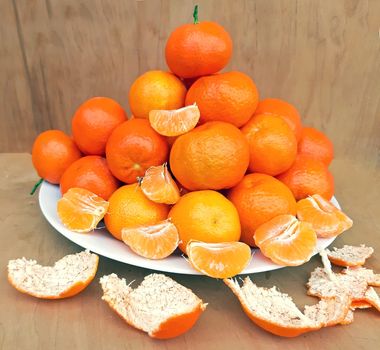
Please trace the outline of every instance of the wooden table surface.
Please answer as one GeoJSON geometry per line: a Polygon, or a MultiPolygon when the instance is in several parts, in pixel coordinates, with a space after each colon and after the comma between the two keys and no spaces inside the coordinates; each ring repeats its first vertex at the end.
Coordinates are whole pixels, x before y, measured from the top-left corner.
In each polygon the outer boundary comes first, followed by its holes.
{"type": "MultiPolygon", "coordinates": [[[[139,282],[152,271],[120,263],[101,257],[97,276],[91,285],[82,293],[70,299],[58,301],[39,300],[20,293],[11,287],[6,280],[7,260],[24,256],[35,259],[44,264],[50,264],[67,254],[78,252],[82,249],[61,235],[51,227],[40,212],[37,195],[29,196],[30,190],[37,179],[28,154],[0,154],[0,188],[1,226],[0,263],[2,267],[0,289],[0,350],[45,349],[92,349],[208,349],[316,349],[376,349],[379,344],[380,314],[371,309],[356,311],[354,324],[327,328],[291,339],[277,337],[258,328],[243,313],[238,302],[222,281],[200,276],[186,276],[171,274],[172,278],[190,288],[210,305],[193,329],[183,336],[168,341],[152,340],[147,335],[128,326],[101,300],[101,289],[98,281],[101,276],[114,272],[130,281],[139,282]]],[[[354,227],[337,239],[335,245],[365,243],[375,248],[375,254],[368,262],[368,266],[380,272],[380,213],[379,209],[380,189],[380,169],[376,162],[356,161],[343,157],[334,160],[332,168],[336,181],[336,195],[343,208],[354,220],[354,227]]],[[[310,262],[300,267],[286,268],[271,272],[256,274],[249,276],[260,286],[278,286],[281,290],[290,294],[299,306],[316,303],[316,299],[306,296],[305,283],[309,274],[321,261],[315,256],[310,262]]]]}

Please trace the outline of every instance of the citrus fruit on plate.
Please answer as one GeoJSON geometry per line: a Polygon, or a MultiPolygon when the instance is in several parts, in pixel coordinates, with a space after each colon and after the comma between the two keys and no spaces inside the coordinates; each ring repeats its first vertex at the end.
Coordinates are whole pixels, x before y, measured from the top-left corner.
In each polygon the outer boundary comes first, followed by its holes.
{"type": "MultiPolygon", "coordinates": [[[[105,228],[100,228],[88,234],[82,234],[70,231],[61,222],[56,212],[57,201],[62,197],[58,186],[43,182],[39,194],[39,203],[43,214],[50,224],[61,234],[73,242],[98,254],[114,260],[137,266],[161,271],[184,274],[201,274],[194,269],[190,265],[181,254],[176,252],[165,259],[159,260],[150,260],[139,256],[134,253],[121,241],[115,239],[107,232],[105,228]]],[[[243,270],[242,274],[256,273],[273,270],[283,267],[273,263],[262,255],[259,250],[256,250],[248,266],[243,270]]],[[[333,242],[335,238],[318,239],[317,249],[322,249],[328,246],[333,242]]],[[[331,202],[340,208],[338,203],[334,197],[331,202]]],[[[102,227],[102,223],[98,226],[102,227]]],[[[318,253],[315,250],[314,254],[318,253]]]]}

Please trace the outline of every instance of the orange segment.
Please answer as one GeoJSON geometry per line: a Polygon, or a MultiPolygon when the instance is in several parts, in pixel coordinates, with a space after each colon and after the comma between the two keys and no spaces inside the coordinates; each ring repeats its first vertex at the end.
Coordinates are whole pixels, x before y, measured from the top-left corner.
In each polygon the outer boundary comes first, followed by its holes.
{"type": "Polygon", "coordinates": [[[215,278],[228,278],[237,275],[243,271],[250,261],[251,257],[251,252],[250,248],[247,244],[240,242],[210,243],[206,243],[204,242],[191,240],[187,245],[186,250],[191,265],[197,270],[208,276],[215,278]]]}
{"type": "Polygon", "coordinates": [[[162,164],[164,165],[158,166],[153,166],[147,169],[143,178],[139,181],[142,192],[152,201],[158,203],[171,204],[175,204],[179,200],[180,196],[180,192],[178,187],[176,183],[173,179],[168,170],[167,163],[162,164]]]}
{"type": "Polygon", "coordinates": [[[280,215],[261,225],[255,232],[254,238],[257,245],[263,254],[277,264],[289,266],[297,266],[309,261],[316,247],[317,241],[317,237],[315,232],[312,228],[310,224],[298,221],[296,217],[291,215],[280,215]]]}
{"type": "Polygon", "coordinates": [[[66,227],[70,230],[77,232],[89,232],[95,229],[97,225],[104,217],[107,211],[109,203],[100,197],[88,190],[80,188],[70,188],[57,203],[57,212],[60,219],[64,225],[66,227]]]}
{"type": "Polygon", "coordinates": [[[175,110],[151,110],[149,113],[149,120],[152,128],[160,134],[166,136],[176,136],[181,135],[195,128],[200,118],[200,113],[199,109],[196,104],[195,104],[175,110]]]}
{"type": "Polygon", "coordinates": [[[300,220],[305,221],[310,223],[316,232],[318,237],[323,237],[323,238],[336,236],[347,230],[352,226],[353,222],[349,217],[320,195],[316,194],[299,201],[297,204],[297,216],[300,220]]]}
{"type": "Polygon", "coordinates": [[[134,228],[127,228],[122,230],[122,240],[129,246],[132,251],[141,256],[151,259],[163,259],[170,255],[177,247],[179,243],[179,238],[178,231],[174,224],[167,220],[166,220],[154,225],[148,225],[138,226],[134,228]]]}

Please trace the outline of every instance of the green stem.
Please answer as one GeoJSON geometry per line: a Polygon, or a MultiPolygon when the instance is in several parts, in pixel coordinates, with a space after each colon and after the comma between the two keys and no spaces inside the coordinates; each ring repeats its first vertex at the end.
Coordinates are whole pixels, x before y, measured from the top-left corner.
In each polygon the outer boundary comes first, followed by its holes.
{"type": "Polygon", "coordinates": [[[40,186],[43,181],[43,178],[41,178],[34,186],[30,193],[30,195],[33,195],[36,191],[39,186],[40,186]]]}
{"type": "Polygon", "coordinates": [[[198,14],[198,5],[195,5],[193,13],[193,22],[194,24],[198,24],[199,23],[198,14]]]}

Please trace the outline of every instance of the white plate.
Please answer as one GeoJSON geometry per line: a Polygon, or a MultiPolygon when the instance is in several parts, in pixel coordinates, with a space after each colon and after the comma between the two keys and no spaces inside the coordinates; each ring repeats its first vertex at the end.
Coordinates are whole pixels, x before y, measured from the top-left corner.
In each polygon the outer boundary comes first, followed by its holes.
{"type": "MultiPolygon", "coordinates": [[[[150,260],[139,256],[135,254],[122,242],[115,239],[109,234],[105,228],[99,229],[87,234],[73,232],[64,227],[57,215],[56,206],[57,202],[61,196],[59,187],[43,181],[40,189],[39,196],[39,201],[42,212],[47,220],[57,231],[70,240],[77,244],[98,254],[114,260],[141,267],[156,270],[175,273],[196,275],[200,273],[193,269],[182,255],[179,253],[174,254],[163,260],[150,260]]],[[[278,269],[284,267],[274,263],[262,255],[258,249],[253,249],[254,256],[247,268],[241,274],[257,273],[267,271],[278,269]]],[[[334,241],[335,237],[327,239],[318,239],[317,249],[314,254],[319,250],[327,247],[334,241]]],[[[340,208],[339,204],[334,197],[332,203],[340,208]]]]}

